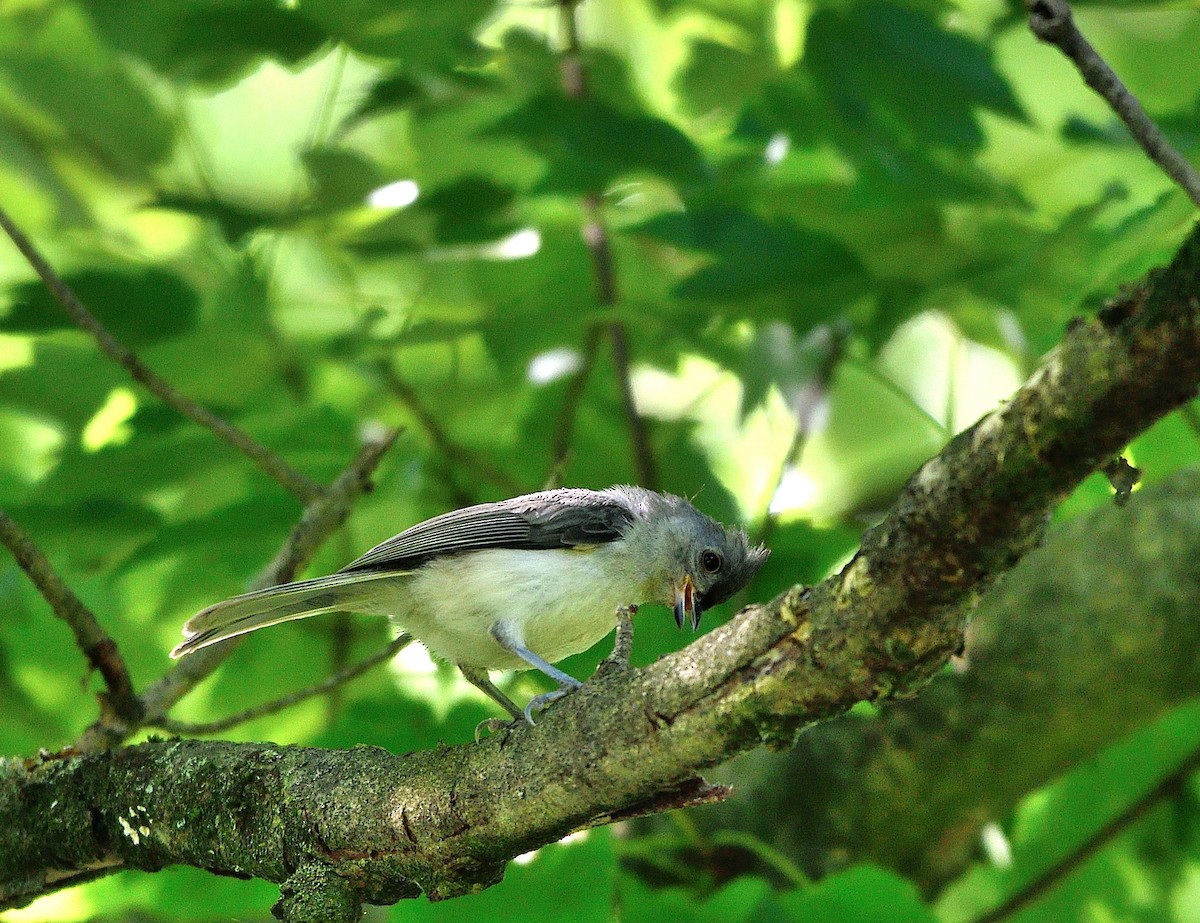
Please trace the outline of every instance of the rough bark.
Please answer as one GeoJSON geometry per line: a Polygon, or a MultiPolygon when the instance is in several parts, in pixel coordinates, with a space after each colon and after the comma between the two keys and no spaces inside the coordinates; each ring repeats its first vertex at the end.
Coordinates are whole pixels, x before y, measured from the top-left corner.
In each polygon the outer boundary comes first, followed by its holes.
{"type": "Polygon", "coordinates": [[[1137,493],[1126,507],[1110,506],[1061,525],[981,601],[969,628],[965,659],[941,674],[913,700],[886,702],[877,717],[855,716],[813,727],[788,753],[752,752],[716,775],[739,795],[696,816],[702,830],[743,829],[784,852],[816,877],[853,862],[866,861],[893,868],[933,892],[977,857],[981,825],[1006,817],[1022,797],[1200,692],[1200,569],[1200,470],[1187,470],[1137,493]]]}
{"type": "Polygon", "coordinates": [[[326,752],[303,748],[188,741],[147,743],[110,753],[0,769],[0,905],[19,903],[61,878],[104,863],[150,869],[180,861],[227,874],[248,874],[282,882],[317,863],[351,883],[360,900],[386,903],[421,889],[434,898],[449,897],[494,883],[509,858],[582,826],[605,822],[690,779],[698,771],[758,746],[787,747],[804,728],[857,702],[916,692],[960,648],[970,604],[1040,539],[1049,512],[1069,490],[1159,417],[1194,396],[1200,374],[1200,236],[1193,232],[1169,268],[1111,303],[1095,321],[1077,321],[1031,380],[1002,407],[956,438],[910,479],[889,517],[865,535],[859,552],[839,575],[811,589],[796,587],[644,669],[607,672],[547,712],[536,728],[521,727],[485,742],[395,757],[377,750],[326,752]]]}

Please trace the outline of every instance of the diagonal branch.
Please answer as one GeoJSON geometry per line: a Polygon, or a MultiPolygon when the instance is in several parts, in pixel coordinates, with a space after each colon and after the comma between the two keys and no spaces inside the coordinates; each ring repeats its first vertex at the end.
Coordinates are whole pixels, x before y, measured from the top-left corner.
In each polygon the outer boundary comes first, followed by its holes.
{"type": "Polygon", "coordinates": [[[30,240],[0,208],[0,224],[22,254],[39,275],[56,301],[77,324],[94,338],[103,353],[126,370],[131,377],[177,412],[209,430],[216,436],[247,456],[262,470],[302,501],[308,503],[318,499],[322,487],[294,469],[281,457],[256,441],[245,432],[184,395],[142,362],[136,354],[114,337],[95,315],[91,313],[67,284],[54,270],[30,240]]]}
{"type": "MultiPolygon", "coordinates": [[[[389,430],[365,442],[344,472],[307,507],[274,559],[252,584],[251,590],[291,581],[327,539],[346,521],[357,498],[370,488],[370,476],[399,435],[397,430],[389,430]]],[[[239,645],[241,639],[236,638],[211,646],[175,664],[166,674],[147,688],[141,697],[143,724],[158,725],[173,706],[221,664],[239,645]]],[[[137,723],[119,725],[101,721],[86,730],[74,747],[82,753],[117,746],[138,729],[137,723]]]]}
{"type": "Polygon", "coordinates": [[[560,486],[571,455],[571,445],[580,405],[599,351],[602,329],[599,324],[593,324],[588,329],[582,352],[580,364],[568,383],[553,435],[551,468],[547,480],[547,488],[560,486]]]}
{"type": "Polygon", "coordinates": [[[693,778],[697,771],[761,745],[788,746],[808,724],[845,712],[855,702],[912,693],[941,669],[960,644],[972,601],[1038,542],[1054,505],[1155,421],[1195,396],[1200,380],[1200,229],[1185,242],[1171,266],[1119,296],[1094,320],[1076,320],[1058,347],[1013,398],[953,440],[910,479],[888,517],[864,535],[860,551],[841,573],[812,588],[794,587],[644,669],[608,670],[545,713],[536,727],[519,726],[482,743],[396,756],[374,748],[343,751],[198,741],[152,742],[101,755],[0,765],[0,907],[15,906],[102,862],[155,871],[173,862],[285,882],[317,863],[347,882],[361,902],[390,903],[421,891],[433,898],[453,897],[497,882],[508,858],[654,801],[658,793],[693,778]],[[123,833],[131,804],[140,805],[136,839],[123,833]]]}
{"type": "Polygon", "coordinates": [[[521,493],[521,487],[510,475],[479,455],[452,439],[445,429],[421,400],[415,389],[399,375],[390,361],[382,359],[377,366],[387,388],[400,403],[412,414],[438,450],[451,464],[471,469],[494,485],[512,494],[521,493]]]}
{"type": "MultiPolygon", "coordinates": [[[[309,504],[274,559],[250,585],[250,591],[292,581],[321,546],[348,518],[355,500],[370,488],[370,476],[398,436],[399,431],[389,430],[380,437],[365,442],[357,455],[337,479],[317,500],[309,504]]],[[[213,645],[177,662],[170,672],[148,688],[143,696],[147,721],[154,721],[163,716],[198,683],[219,666],[240,644],[241,638],[232,638],[225,642],[213,645]]]]}
{"type": "Polygon", "coordinates": [[[174,734],[185,736],[200,736],[220,733],[257,718],[277,713],[316,696],[335,690],[380,664],[390,660],[413,640],[410,634],[402,633],[381,649],[363,659],[312,685],[221,719],[202,723],[193,723],[173,720],[164,716],[148,723],[174,734]]]}
{"type": "Polygon", "coordinates": [[[1000,904],[976,918],[972,923],[997,923],[1010,918],[1038,900],[1122,833],[1144,817],[1163,800],[1178,795],[1187,781],[1200,767],[1200,751],[1194,751],[1182,760],[1177,767],[1160,780],[1157,784],[1097,830],[1075,849],[1000,904]]]}
{"type": "Polygon", "coordinates": [[[5,545],[48,603],[56,616],[68,624],[75,636],[78,645],[93,668],[103,676],[108,689],[104,702],[112,711],[112,718],[121,724],[136,723],[142,716],[141,704],[136,695],[124,660],[115,642],[106,632],[90,609],[77,597],[25,531],[5,512],[0,509],[0,541],[5,545]]]}
{"type": "Polygon", "coordinates": [[[1138,101],[1108,64],[1095,50],[1075,25],[1071,8],[1067,0],[1027,0],[1030,28],[1038,39],[1058,47],[1076,66],[1086,83],[1108,102],[1146,154],[1200,207],[1200,174],[1169,142],[1138,101]]]}

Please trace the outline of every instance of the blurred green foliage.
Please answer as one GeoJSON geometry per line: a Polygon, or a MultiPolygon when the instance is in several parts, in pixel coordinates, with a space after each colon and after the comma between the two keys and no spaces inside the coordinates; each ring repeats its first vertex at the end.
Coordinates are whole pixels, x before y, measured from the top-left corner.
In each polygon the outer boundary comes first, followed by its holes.
{"type": "MultiPolygon", "coordinates": [[[[578,8],[586,95],[570,100],[560,87],[561,12],[555,4],[386,0],[141,0],[14,0],[0,6],[0,201],[101,319],[154,369],[319,480],[330,481],[352,455],[363,427],[401,425],[406,431],[346,529],[322,550],[312,572],[331,569],[404,526],[457,505],[539,488],[553,477],[593,487],[635,479],[628,424],[605,341],[582,388],[564,464],[554,457],[567,400],[593,325],[623,323],[663,488],[690,495],[715,516],[771,530],[774,554],[749,598],[826,576],[917,465],[1012,390],[1071,320],[1169,256],[1194,214],[1063,60],[1028,35],[1016,5],[990,0],[843,3],[793,0],[587,0],[578,8]],[[611,244],[618,301],[605,308],[581,228],[583,195],[598,195],[611,244]],[[797,440],[797,412],[812,426],[797,440]]],[[[31,533],[120,644],[139,688],[162,674],[184,617],[243,586],[268,561],[299,512],[295,500],[238,454],[144,394],[61,315],[14,249],[0,245],[0,503],[31,533]]],[[[1016,865],[974,868],[927,907],[912,884],[874,867],[855,867],[810,886],[784,885],[712,863],[654,883],[621,857],[639,850],[622,829],[544,849],[490,892],[438,905],[404,905],[374,919],[971,920],[1118,808],[1117,794],[1149,787],[1170,759],[1130,763],[1156,740],[1161,754],[1200,741],[1200,718],[1192,708],[1033,797],[1009,827],[1016,865]]],[[[492,708],[449,670],[410,654],[340,693],[237,728],[236,737],[409,749],[465,739],[492,708]]],[[[72,638],[10,563],[0,573],[0,752],[24,754],[64,745],[93,719],[72,638]]],[[[1177,819],[1120,839],[1025,920],[1195,920],[1200,881],[1194,793],[1176,804],[1177,819]]],[[[1082,7],[1080,23],[1193,160],[1200,145],[1200,10],[1174,3],[1082,7]]],[[[318,679],[385,640],[383,623],[328,619],[257,636],[175,711],[180,719],[210,719],[318,679]]],[[[52,897],[5,920],[119,919],[136,911],[178,919],[246,918],[269,904],[272,888],[175,870],[109,880],[52,897]]],[[[1130,449],[1152,480],[1192,461],[1198,436],[1183,419],[1165,420],[1130,449]]],[[[643,663],[682,643],[663,611],[641,616],[634,658],[643,663]]],[[[1096,478],[1066,504],[1065,516],[1108,501],[1108,486],[1096,478]]],[[[565,666],[585,675],[604,652],[597,649],[565,666]]],[[[536,678],[511,678],[519,696],[538,691],[536,678]]]]}

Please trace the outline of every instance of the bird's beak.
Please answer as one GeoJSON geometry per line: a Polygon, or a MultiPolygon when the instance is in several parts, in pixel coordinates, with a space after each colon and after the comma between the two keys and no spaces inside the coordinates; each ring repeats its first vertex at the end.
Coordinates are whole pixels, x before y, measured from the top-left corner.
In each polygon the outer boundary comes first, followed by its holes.
{"type": "Polygon", "coordinates": [[[685,619],[690,622],[690,626],[693,631],[698,629],[701,618],[701,613],[696,605],[694,589],[691,577],[685,575],[677,586],[674,607],[674,613],[677,626],[682,629],[685,623],[685,619]]]}

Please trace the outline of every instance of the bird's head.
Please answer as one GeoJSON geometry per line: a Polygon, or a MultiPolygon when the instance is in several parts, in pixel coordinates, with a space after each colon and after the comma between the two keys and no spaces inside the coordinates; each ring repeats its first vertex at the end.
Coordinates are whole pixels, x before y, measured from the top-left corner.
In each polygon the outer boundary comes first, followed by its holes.
{"type": "Polygon", "coordinates": [[[672,497],[676,507],[666,519],[662,545],[669,557],[668,599],[660,600],[672,607],[679,628],[689,623],[693,631],[698,628],[703,612],[727,600],[747,585],[769,555],[768,549],[762,546],[751,547],[744,529],[726,527],[698,511],[688,501],[672,497]]]}

